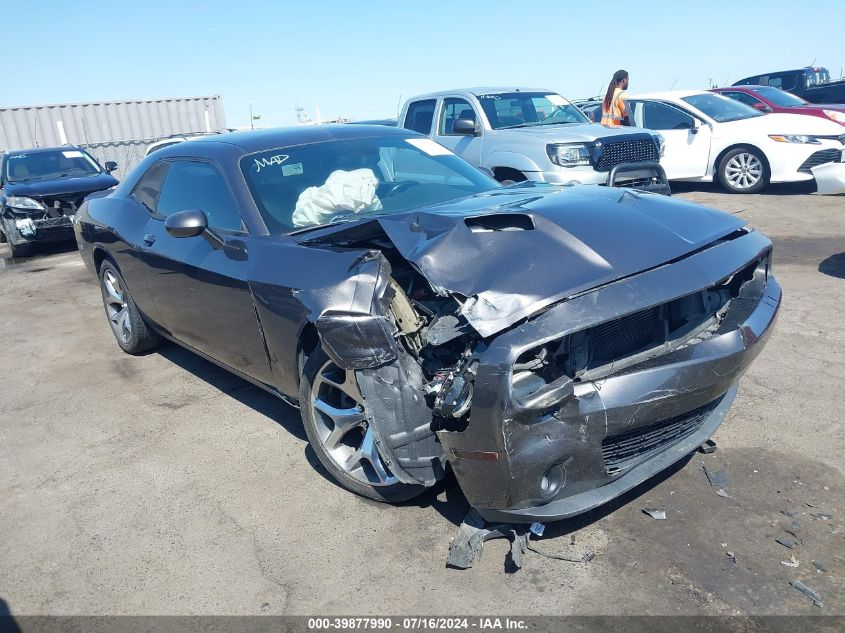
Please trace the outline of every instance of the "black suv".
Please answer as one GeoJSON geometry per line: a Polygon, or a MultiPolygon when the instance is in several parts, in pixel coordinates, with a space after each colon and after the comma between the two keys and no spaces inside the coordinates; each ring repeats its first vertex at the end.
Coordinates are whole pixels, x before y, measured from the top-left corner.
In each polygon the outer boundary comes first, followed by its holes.
{"type": "Polygon", "coordinates": [[[94,192],[106,190],[118,184],[117,180],[109,174],[118,167],[114,161],[105,162],[105,170],[89,154],[79,147],[67,146],[7,151],[0,156],[0,242],[9,242],[12,258],[28,255],[33,243],[73,239],[73,218],[85,197],[94,192]]]}

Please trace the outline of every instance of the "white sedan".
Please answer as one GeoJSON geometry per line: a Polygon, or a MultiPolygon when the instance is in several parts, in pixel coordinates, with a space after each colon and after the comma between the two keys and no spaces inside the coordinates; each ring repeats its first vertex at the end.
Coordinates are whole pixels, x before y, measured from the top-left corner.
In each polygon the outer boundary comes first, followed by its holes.
{"type": "Polygon", "coordinates": [[[792,182],[814,179],[813,168],[831,163],[839,163],[834,169],[845,173],[845,137],[839,124],[812,116],[781,113],[763,114],[755,109],[726,97],[705,91],[673,91],[628,96],[629,111],[633,125],[658,131],[665,139],[664,157],[660,160],[670,180],[705,181],[718,180],[727,191],[735,193],[755,193],[772,182],[792,182]]]}

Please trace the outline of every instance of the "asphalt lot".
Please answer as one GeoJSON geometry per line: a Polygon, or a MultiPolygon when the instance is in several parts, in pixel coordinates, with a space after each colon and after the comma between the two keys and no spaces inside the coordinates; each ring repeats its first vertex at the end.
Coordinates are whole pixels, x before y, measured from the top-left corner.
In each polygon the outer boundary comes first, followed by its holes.
{"type": "Polygon", "coordinates": [[[717,435],[718,453],[693,457],[609,507],[580,518],[548,526],[539,546],[556,553],[598,550],[590,563],[560,562],[528,553],[523,569],[514,574],[505,568],[506,541],[490,541],[473,569],[460,571],[444,567],[448,544],[469,507],[451,480],[416,501],[392,507],[354,497],[330,481],[307,446],[296,410],[172,344],[141,358],[124,355],[115,343],[104,316],[98,288],[72,246],[51,248],[26,263],[0,263],[0,366],[3,376],[0,412],[0,597],[14,614],[726,614],[845,614],[845,398],[845,332],[841,307],[845,301],[845,197],[817,197],[805,187],[777,187],[766,195],[728,196],[711,186],[684,187],[677,195],[736,213],[775,241],[775,271],[786,292],[780,318],[770,342],[742,382],[738,399],[717,435]],[[704,475],[701,462],[728,472],[730,498],[717,496],[704,475]],[[787,583],[799,579],[822,595],[821,610],[787,583]],[[646,507],[666,509],[668,520],[657,522],[641,512],[646,507]],[[780,537],[801,541],[792,552],[774,541],[780,537]],[[793,554],[797,569],[781,564],[793,554]]]}

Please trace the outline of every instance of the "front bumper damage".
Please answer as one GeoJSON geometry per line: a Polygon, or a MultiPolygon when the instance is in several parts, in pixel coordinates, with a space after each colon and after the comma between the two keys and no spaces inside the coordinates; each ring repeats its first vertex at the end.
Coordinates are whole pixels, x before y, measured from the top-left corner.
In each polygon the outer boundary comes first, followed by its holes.
{"type": "Polygon", "coordinates": [[[515,523],[558,520],[581,513],[612,500],[692,452],[719,427],[736,393],[738,380],[765,344],[780,305],[781,289],[769,270],[771,242],[759,233],[747,232],[670,264],[661,266],[559,303],[537,317],[501,334],[474,352],[478,364],[470,423],[461,431],[438,431],[438,435],[467,500],[487,521],[515,523]],[[717,325],[696,338],[629,365],[621,358],[619,370],[612,366],[588,380],[561,379],[524,401],[514,395],[513,366],[522,353],[593,325],[605,323],[718,284],[750,266],[754,275],[728,304],[717,325]]]}

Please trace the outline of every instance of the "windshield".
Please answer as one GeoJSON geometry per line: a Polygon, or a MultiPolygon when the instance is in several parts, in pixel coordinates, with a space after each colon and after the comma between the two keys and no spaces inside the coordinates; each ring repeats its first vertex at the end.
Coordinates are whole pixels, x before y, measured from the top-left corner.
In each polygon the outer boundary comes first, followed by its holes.
{"type": "Polygon", "coordinates": [[[497,188],[497,182],[432,140],[417,136],[391,136],[328,141],[264,151],[242,157],[240,165],[252,195],[269,231],[274,235],[361,217],[399,213],[497,188]]]}
{"type": "Polygon", "coordinates": [[[67,150],[19,152],[8,155],[5,164],[5,170],[4,179],[8,182],[23,182],[27,181],[72,176],[77,177],[101,174],[101,169],[94,159],[85,152],[77,149],[67,150]]]}
{"type": "Polygon", "coordinates": [[[761,112],[749,106],[724,96],[711,93],[707,94],[699,94],[683,97],[681,99],[719,123],[763,116],[761,112]]]}
{"type": "Polygon", "coordinates": [[[779,107],[790,107],[803,106],[809,104],[805,100],[795,95],[773,87],[761,87],[751,89],[752,92],[758,94],[773,104],[779,107]]]}
{"type": "Polygon", "coordinates": [[[493,130],[544,125],[581,124],[591,122],[580,110],[558,94],[537,92],[514,92],[479,95],[477,97],[493,130]]]}

